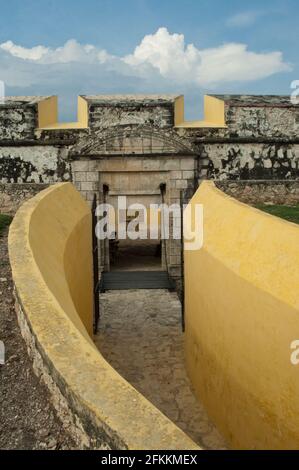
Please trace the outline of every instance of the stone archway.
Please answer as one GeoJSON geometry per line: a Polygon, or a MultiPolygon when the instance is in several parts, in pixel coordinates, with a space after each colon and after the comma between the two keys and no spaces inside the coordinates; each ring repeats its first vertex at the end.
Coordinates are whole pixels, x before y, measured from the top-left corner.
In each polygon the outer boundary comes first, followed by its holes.
{"type": "MultiPolygon", "coordinates": [[[[76,186],[87,200],[91,200],[96,191],[101,202],[104,198],[104,187],[109,187],[108,196],[113,205],[115,199],[120,195],[128,197],[131,202],[139,202],[148,205],[152,202],[161,204],[161,195],[160,184],[165,185],[164,203],[169,204],[179,204],[182,196],[184,201],[188,200],[194,192],[197,175],[197,155],[191,144],[175,132],[172,128],[162,129],[151,126],[137,125],[116,125],[96,132],[84,138],[69,151],[72,161],[73,176],[76,186]]],[[[164,267],[172,277],[179,282],[181,275],[181,241],[170,238],[165,243],[165,258],[164,267]]],[[[101,242],[101,250],[102,258],[100,262],[103,268],[109,269],[109,260],[107,263],[107,244],[101,242]]],[[[172,220],[172,227],[179,221],[172,220]]]]}
{"type": "Polygon", "coordinates": [[[70,150],[70,157],[112,155],[126,155],[130,154],[139,155],[155,155],[159,154],[174,155],[192,155],[196,154],[196,150],[190,142],[177,134],[172,128],[161,129],[153,126],[143,125],[118,125],[102,129],[82,139],[74,146],[70,150]]]}

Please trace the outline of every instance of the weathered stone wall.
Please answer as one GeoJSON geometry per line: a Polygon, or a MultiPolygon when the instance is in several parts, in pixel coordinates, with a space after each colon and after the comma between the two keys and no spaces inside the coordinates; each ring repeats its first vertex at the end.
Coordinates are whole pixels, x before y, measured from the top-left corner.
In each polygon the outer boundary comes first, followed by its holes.
{"type": "Polygon", "coordinates": [[[54,183],[60,181],[70,181],[70,165],[67,156],[67,152],[65,149],[49,145],[50,146],[43,145],[37,146],[4,146],[0,147],[0,183],[54,183]]]}
{"type": "Polygon", "coordinates": [[[24,201],[38,193],[50,184],[71,180],[71,172],[67,149],[60,146],[47,145],[17,146],[0,146],[0,212],[5,213],[14,214],[18,208],[24,201]]]}
{"type": "Polygon", "coordinates": [[[236,107],[228,107],[227,112],[227,123],[230,133],[240,137],[251,137],[266,136],[271,138],[276,137],[285,137],[289,138],[298,136],[299,124],[298,118],[299,114],[294,112],[294,108],[288,107],[245,107],[240,106],[236,107]]]}
{"type": "MultiPolygon", "coordinates": [[[[180,146],[181,150],[189,147],[198,159],[198,179],[208,178],[222,181],[273,180],[299,180],[298,164],[299,160],[299,107],[290,105],[289,97],[217,96],[225,102],[225,111],[227,128],[174,128],[174,110],[175,96],[116,96],[87,96],[90,129],[38,129],[38,115],[37,110],[40,97],[30,97],[10,98],[0,108],[0,184],[50,184],[61,181],[72,181],[71,162],[85,157],[86,142],[95,149],[98,154],[108,155],[117,154],[120,148],[123,153],[143,154],[148,153],[151,161],[148,165],[157,166],[155,160],[161,152],[170,154],[166,158],[170,162],[180,146]],[[151,132],[156,133],[156,141],[152,140],[151,132]],[[73,154],[74,146],[79,151],[73,154]]],[[[257,191],[257,198],[261,195],[256,185],[250,185],[251,192],[257,191]]],[[[82,181],[83,187],[89,188],[94,181],[82,181]]],[[[7,199],[12,198],[11,189],[8,185],[7,199]]],[[[18,205],[23,189],[15,198],[18,205]]],[[[93,150],[88,147],[88,155],[93,150]]],[[[89,190],[81,189],[82,193],[89,190]]]]}
{"type": "Polygon", "coordinates": [[[258,137],[260,136],[272,138],[283,137],[289,138],[298,137],[299,123],[299,107],[292,105],[289,96],[221,96],[218,97],[225,100],[226,105],[225,107],[226,123],[228,127],[227,131],[227,135],[239,137],[258,137]]]}
{"type": "Polygon", "coordinates": [[[8,97],[0,107],[0,211],[13,214],[22,202],[35,194],[50,184],[62,181],[69,181],[71,177],[70,164],[68,160],[68,147],[76,142],[79,131],[74,130],[70,133],[66,131],[58,133],[38,130],[38,104],[42,97],[8,97]]]}
{"type": "Polygon", "coordinates": [[[203,146],[201,154],[206,159],[207,178],[219,180],[230,179],[228,180],[269,179],[273,180],[282,179],[294,179],[299,178],[299,144],[289,144],[251,143],[216,143],[203,146]]]}
{"type": "Polygon", "coordinates": [[[267,179],[272,180],[295,179],[299,177],[298,167],[299,153],[299,107],[291,105],[289,97],[269,96],[225,96],[220,95],[219,98],[225,101],[226,128],[218,129],[189,129],[179,130],[180,134],[190,141],[198,150],[200,158],[201,178],[220,180],[260,180],[267,179]]]}
{"type": "Polygon", "coordinates": [[[28,183],[22,184],[17,183],[7,184],[0,184],[0,212],[7,214],[14,215],[23,202],[29,199],[34,196],[39,192],[49,186],[46,184],[32,184],[28,183]]]}
{"type": "Polygon", "coordinates": [[[21,141],[33,138],[35,129],[37,126],[37,111],[36,107],[28,104],[22,105],[24,103],[13,102],[15,103],[0,106],[0,141],[4,141],[17,140],[21,141]]]}
{"type": "Polygon", "coordinates": [[[259,203],[274,204],[296,205],[299,204],[299,180],[279,180],[275,181],[263,180],[251,180],[247,181],[216,181],[217,187],[231,196],[245,203],[254,205],[259,203]]]}
{"type": "Polygon", "coordinates": [[[173,126],[174,120],[174,97],[172,101],[162,96],[158,96],[154,98],[149,99],[149,97],[137,96],[133,100],[123,96],[117,96],[113,97],[107,97],[103,96],[101,99],[97,98],[88,97],[89,105],[89,121],[90,129],[93,131],[110,126],[117,125],[138,124],[149,125],[153,125],[161,128],[173,126]]]}

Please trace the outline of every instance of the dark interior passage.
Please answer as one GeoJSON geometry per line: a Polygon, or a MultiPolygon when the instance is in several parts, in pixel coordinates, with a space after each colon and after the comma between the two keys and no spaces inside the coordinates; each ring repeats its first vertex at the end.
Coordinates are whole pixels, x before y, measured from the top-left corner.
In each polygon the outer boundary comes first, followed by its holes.
{"type": "Polygon", "coordinates": [[[117,241],[111,241],[109,246],[110,262],[110,271],[157,271],[162,270],[161,261],[161,247],[159,241],[143,240],[121,240],[117,241]]]}

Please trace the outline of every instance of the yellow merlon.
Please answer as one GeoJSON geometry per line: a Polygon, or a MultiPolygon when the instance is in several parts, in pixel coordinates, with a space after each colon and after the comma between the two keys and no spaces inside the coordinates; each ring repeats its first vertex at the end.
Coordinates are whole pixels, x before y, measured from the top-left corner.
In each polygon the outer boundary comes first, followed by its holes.
{"type": "Polygon", "coordinates": [[[39,100],[38,107],[38,128],[47,130],[64,129],[83,129],[88,128],[88,103],[83,97],[79,96],[78,101],[77,115],[78,119],[77,122],[73,122],[69,123],[61,122],[63,123],[58,122],[58,100],[57,96],[53,96],[40,101],[39,100]]]}
{"type": "Polygon", "coordinates": [[[184,114],[184,96],[178,97],[175,102],[175,127],[180,128],[226,128],[225,117],[225,105],[224,101],[214,97],[205,94],[204,99],[204,120],[200,121],[185,121],[184,114]]]}

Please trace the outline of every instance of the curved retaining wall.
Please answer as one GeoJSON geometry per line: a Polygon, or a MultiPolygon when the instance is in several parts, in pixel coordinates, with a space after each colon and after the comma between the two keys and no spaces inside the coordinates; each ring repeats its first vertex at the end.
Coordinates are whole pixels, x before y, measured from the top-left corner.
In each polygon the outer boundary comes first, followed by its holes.
{"type": "Polygon", "coordinates": [[[16,308],[20,326],[31,356],[36,373],[45,381],[51,392],[54,403],[64,423],[74,436],[78,444],[85,448],[138,449],[198,449],[195,443],[190,439],[118,374],[104,359],[95,346],[90,336],[92,329],[92,269],[91,246],[91,214],[86,203],[70,183],[55,185],[40,193],[21,207],[14,218],[9,235],[9,251],[16,296],[16,308]]]}
{"type": "Polygon", "coordinates": [[[291,352],[290,345],[292,341],[299,338],[299,227],[245,205],[224,194],[210,182],[203,182],[190,204],[202,203],[204,207],[204,245],[200,251],[185,251],[186,319],[186,346],[187,368],[198,395],[205,405],[211,417],[234,448],[299,449],[299,366],[292,365],[290,361],[291,352]]]}

